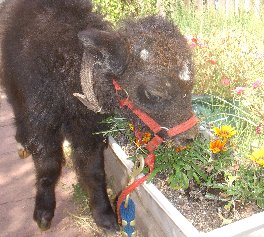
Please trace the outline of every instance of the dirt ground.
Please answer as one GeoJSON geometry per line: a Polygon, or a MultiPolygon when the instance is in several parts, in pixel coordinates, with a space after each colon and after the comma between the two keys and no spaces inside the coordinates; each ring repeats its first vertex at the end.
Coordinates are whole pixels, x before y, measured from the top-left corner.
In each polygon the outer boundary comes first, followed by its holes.
{"type": "Polygon", "coordinates": [[[50,230],[42,233],[38,228],[32,217],[34,205],[35,187],[35,179],[33,163],[31,157],[24,159],[20,159],[17,153],[16,146],[16,142],[14,138],[15,132],[13,124],[13,114],[11,109],[7,102],[4,94],[0,92],[1,97],[0,106],[0,178],[0,221],[1,237],[30,237],[37,236],[58,237],[56,236],[70,237],[95,236],[93,229],[84,231],[77,227],[75,222],[71,214],[75,214],[78,208],[74,203],[72,199],[72,184],[77,182],[74,172],[66,167],[64,167],[61,178],[56,189],[57,207],[53,221],[50,230]]]}

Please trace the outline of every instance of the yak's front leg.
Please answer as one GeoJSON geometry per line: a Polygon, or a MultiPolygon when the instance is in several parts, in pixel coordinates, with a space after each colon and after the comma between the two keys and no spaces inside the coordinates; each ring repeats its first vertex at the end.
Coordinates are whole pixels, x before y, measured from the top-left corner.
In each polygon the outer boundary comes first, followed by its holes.
{"type": "Polygon", "coordinates": [[[92,214],[97,225],[108,231],[116,231],[119,229],[116,221],[116,217],[113,211],[109,200],[107,195],[106,188],[105,176],[104,167],[104,159],[103,152],[105,145],[100,139],[98,141],[90,135],[89,139],[82,141],[79,137],[77,142],[74,138],[72,142],[73,152],[73,158],[77,172],[80,184],[84,190],[88,193],[89,199],[89,203],[91,208],[92,214]]]}
{"type": "Polygon", "coordinates": [[[53,218],[56,205],[55,192],[55,187],[59,177],[61,173],[61,169],[63,156],[62,147],[62,141],[56,133],[51,133],[50,136],[46,136],[45,138],[38,141],[38,145],[36,147],[32,152],[34,162],[36,171],[36,187],[37,189],[35,203],[35,207],[33,217],[36,222],[41,230],[46,230],[50,228],[52,218],[53,218]]]}

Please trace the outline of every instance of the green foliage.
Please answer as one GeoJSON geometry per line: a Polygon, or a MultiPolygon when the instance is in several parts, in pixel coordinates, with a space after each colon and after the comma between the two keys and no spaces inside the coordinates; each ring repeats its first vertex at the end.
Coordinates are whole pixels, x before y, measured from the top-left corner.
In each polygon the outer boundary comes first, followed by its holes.
{"type": "Polygon", "coordinates": [[[116,25],[116,23],[128,17],[134,18],[136,17],[148,15],[157,13],[157,9],[155,7],[155,0],[134,1],[118,0],[94,0],[93,2],[95,5],[95,9],[105,15],[105,18],[111,22],[115,25],[116,25]]]}
{"type": "Polygon", "coordinates": [[[256,202],[259,207],[264,208],[264,189],[263,172],[263,168],[254,166],[251,164],[246,164],[242,162],[237,159],[231,159],[231,156],[223,158],[223,157],[217,159],[211,160],[208,164],[208,170],[210,170],[207,181],[205,185],[209,191],[212,190],[216,190],[224,196],[226,201],[237,200],[244,201],[251,201],[256,202]]]}
{"type": "Polygon", "coordinates": [[[157,172],[166,172],[167,175],[169,175],[168,182],[172,188],[179,189],[187,189],[191,180],[193,180],[200,185],[207,180],[207,175],[204,169],[208,159],[209,155],[204,148],[204,144],[199,141],[201,140],[196,139],[191,147],[180,152],[177,152],[174,147],[169,147],[165,144],[159,147],[159,148],[156,152],[156,167],[152,175],[152,177],[156,175],[157,172]]]}
{"type": "Polygon", "coordinates": [[[111,116],[103,120],[101,123],[104,124],[108,125],[110,128],[110,130],[108,130],[100,132],[99,133],[107,137],[109,135],[115,136],[121,132],[125,131],[126,133],[127,121],[127,120],[123,118],[121,118],[116,115],[115,116],[111,116]]]}
{"type": "MultiPolygon", "coordinates": [[[[255,94],[248,95],[244,96],[235,96],[230,99],[226,99],[216,96],[211,95],[209,96],[195,96],[193,99],[193,104],[194,110],[201,120],[203,125],[210,129],[211,127],[216,126],[220,126],[225,124],[229,124],[236,128],[237,134],[234,139],[234,143],[239,144],[235,149],[239,153],[247,157],[252,150],[252,143],[255,142],[259,147],[264,145],[264,133],[258,134],[256,132],[256,128],[263,120],[262,118],[263,110],[259,109],[257,113],[254,115],[251,110],[250,106],[244,106],[242,99],[249,101],[254,98],[250,96],[255,94]]],[[[263,106],[263,103],[256,103],[262,98],[256,96],[254,106],[263,106]]],[[[262,90],[259,87],[258,90],[262,90]]]]}
{"type": "Polygon", "coordinates": [[[264,118],[264,92],[263,88],[264,86],[264,82],[263,78],[258,79],[260,80],[256,80],[253,84],[250,80],[246,82],[244,87],[240,88],[243,91],[240,93],[234,93],[234,100],[236,100],[241,110],[250,115],[250,119],[256,124],[259,124],[263,122],[264,118]]]}
{"type": "Polygon", "coordinates": [[[196,81],[194,93],[199,95],[212,94],[220,96],[224,98],[233,98],[233,90],[237,87],[242,87],[259,80],[263,80],[264,70],[264,40],[262,36],[264,29],[264,21],[263,17],[257,17],[253,14],[244,12],[240,12],[239,17],[232,14],[226,16],[220,12],[212,11],[198,11],[194,8],[187,9],[183,5],[178,3],[178,7],[173,10],[170,14],[171,18],[179,27],[188,39],[193,51],[193,56],[196,67],[196,81]]]}
{"type": "MultiPolygon", "coordinates": [[[[264,145],[263,134],[256,134],[255,127],[260,121],[259,113],[254,116],[250,111],[250,107],[244,108],[241,103],[243,103],[235,97],[229,101],[219,97],[213,96],[209,96],[205,97],[196,97],[193,102],[196,112],[205,123],[211,125],[211,127],[229,124],[236,128],[237,133],[233,138],[229,150],[218,154],[217,159],[209,159],[207,168],[208,172],[208,178],[206,182],[207,188],[217,189],[219,192],[226,193],[227,199],[238,200],[248,200],[255,201],[263,209],[264,195],[263,167],[251,163],[248,158],[252,151],[252,142],[254,141],[260,147],[264,145]]],[[[247,95],[248,99],[251,96],[247,95]]]]}
{"type": "Polygon", "coordinates": [[[230,32],[225,31],[209,38],[202,38],[202,36],[193,39],[197,40],[197,44],[193,46],[194,59],[197,70],[196,75],[196,84],[194,90],[194,94],[213,94],[228,98],[233,98],[233,90],[237,87],[244,87],[249,82],[254,83],[254,82],[263,78],[264,70],[264,58],[258,58],[258,49],[256,49],[256,42],[251,42],[245,37],[245,33],[236,31],[230,32]]]}

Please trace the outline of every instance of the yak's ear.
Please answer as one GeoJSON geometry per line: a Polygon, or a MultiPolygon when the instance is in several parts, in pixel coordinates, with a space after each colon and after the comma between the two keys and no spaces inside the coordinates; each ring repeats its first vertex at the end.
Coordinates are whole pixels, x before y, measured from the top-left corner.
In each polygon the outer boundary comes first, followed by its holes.
{"type": "MultiPolygon", "coordinates": [[[[93,111],[97,113],[103,113],[105,112],[101,105],[100,105],[95,92],[94,91],[94,86],[95,82],[93,78],[95,70],[100,70],[104,73],[109,73],[117,76],[121,74],[125,69],[127,62],[127,51],[126,44],[122,38],[116,33],[110,33],[105,31],[93,30],[83,31],[78,34],[78,36],[82,43],[83,43],[84,49],[81,68],[80,74],[81,84],[83,94],[77,93],[72,94],[79,99],[88,109],[93,111]],[[95,68],[96,64],[98,66],[95,68]]],[[[98,78],[97,81],[98,84],[98,78]]]]}
{"type": "Polygon", "coordinates": [[[94,29],[90,30],[79,32],[78,36],[82,43],[84,47],[84,51],[87,53],[91,53],[91,55],[95,56],[97,63],[101,64],[103,70],[109,73],[116,75],[120,74],[125,70],[128,59],[128,49],[127,44],[123,38],[118,33],[114,32],[110,32],[99,30],[94,29]]]}

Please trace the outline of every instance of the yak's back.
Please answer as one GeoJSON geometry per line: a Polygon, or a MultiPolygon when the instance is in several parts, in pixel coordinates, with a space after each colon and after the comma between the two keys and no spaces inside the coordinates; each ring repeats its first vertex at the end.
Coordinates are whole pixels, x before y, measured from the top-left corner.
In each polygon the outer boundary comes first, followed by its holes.
{"type": "Polygon", "coordinates": [[[58,118],[63,111],[65,107],[77,110],[84,108],[72,94],[81,90],[80,79],[80,71],[83,53],[83,47],[78,38],[78,32],[91,28],[95,28],[103,30],[107,30],[109,26],[102,18],[102,16],[92,12],[92,6],[89,0],[17,0],[8,13],[8,20],[4,28],[2,43],[2,59],[1,82],[9,99],[9,101],[17,111],[16,107],[21,107],[21,103],[25,108],[23,113],[34,113],[29,111],[36,111],[35,116],[38,117],[40,113],[45,114],[57,114],[58,118]]]}
{"type": "Polygon", "coordinates": [[[3,82],[8,94],[8,89],[10,85],[10,81],[25,88],[20,89],[24,91],[29,89],[33,91],[48,84],[47,88],[53,87],[59,87],[66,90],[70,84],[72,90],[78,89],[78,80],[83,50],[78,38],[78,32],[89,28],[108,29],[108,25],[103,20],[101,16],[92,12],[92,4],[87,0],[21,0],[15,2],[9,14],[3,35],[2,46],[3,82]]]}

